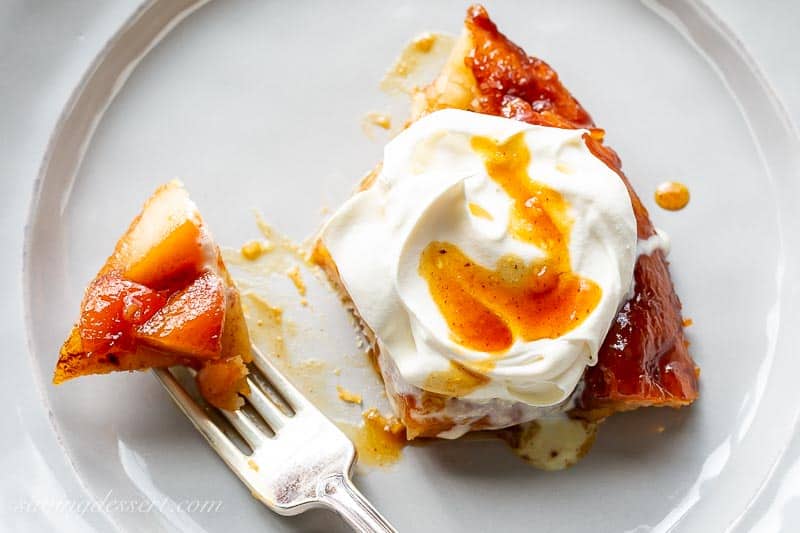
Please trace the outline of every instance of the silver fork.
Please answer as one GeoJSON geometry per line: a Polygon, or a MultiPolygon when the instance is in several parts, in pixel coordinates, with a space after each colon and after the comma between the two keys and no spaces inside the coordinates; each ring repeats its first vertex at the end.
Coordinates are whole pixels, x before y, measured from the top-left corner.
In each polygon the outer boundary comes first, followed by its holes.
{"type": "Polygon", "coordinates": [[[155,373],[174,400],[218,454],[250,490],[252,494],[274,512],[283,515],[296,515],[309,509],[323,507],[335,511],[356,531],[362,533],[380,533],[396,531],[355,487],[350,478],[356,454],[352,442],[287,380],[260,351],[253,347],[253,362],[269,383],[282,397],[294,413],[288,415],[269,393],[251,376],[248,381],[251,391],[247,401],[269,426],[275,436],[268,435],[243,409],[235,412],[220,411],[251,449],[251,455],[244,454],[235,443],[183,387],[169,369],[154,369],[155,373]]]}

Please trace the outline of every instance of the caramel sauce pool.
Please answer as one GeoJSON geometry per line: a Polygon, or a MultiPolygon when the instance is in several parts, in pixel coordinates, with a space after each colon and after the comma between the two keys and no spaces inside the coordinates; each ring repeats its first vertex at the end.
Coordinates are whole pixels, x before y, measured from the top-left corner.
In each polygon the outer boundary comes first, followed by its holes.
{"type": "Polygon", "coordinates": [[[357,427],[346,424],[339,425],[353,442],[357,450],[359,463],[375,466],[388,466],[398,461],[407,442],[405,427],[397,418],[386,418],[374,407],[362,413],[362,425],[357,427]]]}
{"type": "MultiPolygon", "coordinates": [[[[530,161],[530,154],[522,132],[501,143],[487,137],[473,137],[471,147],[483,157],[488,174],[513,200],[508,231],[518,240],[532,244],[545,252],[547,259],[527,265],[521,258],[511,255],[503,256],[492,270],[477,264],[453,243],[433,241],[422,252],[418,272],[427,282],[431,295],[448,324],[454,341],[473,350],[497,353],[507,350],[518,337],[528,342],[544,338],[556,338],[578,326],[597,307],[602,291],[598,285],[572,271],[568,247],[571,223],[566,202],[560,193],[543,184],[531,180],[527,171],[530,161]]],[[[478,385],[465,377],[464,369],[485,372],[494,366],[490,360],[453,370],[447,374],[458,375],[467,388],[478,385]]],[[[439,383],[437,388],[447,388],[439,383]]]]}
{"type": "Polygon", "coordinates": [[[657,205],[664,209],[673,211],[682,209],[689,203],[690,195],[688,188],[684,184],[677,182],[664,182],[658,186],[654,195],[657,205]]]}

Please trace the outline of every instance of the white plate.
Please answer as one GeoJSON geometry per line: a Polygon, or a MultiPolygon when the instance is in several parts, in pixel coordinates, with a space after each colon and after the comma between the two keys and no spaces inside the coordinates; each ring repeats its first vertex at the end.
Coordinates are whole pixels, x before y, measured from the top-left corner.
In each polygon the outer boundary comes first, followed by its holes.
{"type": "MultiPolygon", "coordinates": [[[[655,223],[672,234],[672,272],[687,315],[693,318],[692,352],[703,369],[701,399],[687,411],[649,410],[614,417],[603,427],[592,453],[571,470],[548,474],[525,467],[499,443],[459,442],[409,448],[397,467],[364,475],[356,481],[401,531],[484,531],[499,527],[509,531],[660,530],[722,530],[741,522],[774,467],[797,428],[796,376],[800,367],[790,335],[798,326],[798,221],[797,143],[766,86],[735,41],[704,8],[690,1],[590,3],[550,1],[487,4],[501,29],[529,51],[548,60],[608,134],[608,142],[622,154],[627,173],[651,209],[655,223]],[[656,184],[670,177],[689,183],[693,197],[688,209],[673,215],[659,210],[649,200],[656,184]]],[[[364,137],[360,122],[364,113],[387,105],[375,84],[407,39],[427,29],[458,31],[465,6],[423,2],[337,5],[333,3],[221,2],[206,5],[172,29],[195,6],[192,2],[149,2],[119,31],[78,88],[54,135],[34,196],[26,242],[25,283],[28,324],[35,371],[43,384],[55,428],[82,482],[94,498],[156,502],[148,513],[109,508],[109,519],[125,530],[223,530],[227,528],[330,531],[340,526],[331,515],[321,513],[279,520],[254,501],[181,416],[149,374],[88,378],[56,388],[48,384],[59,345],[75,316],[82,289],[155,184],[182,176],[221,243],[234,246],[255,235],[250,208],[260,208],[277,228],[299,241],[320,223],[320,206],[335,206],[380,156],[380,143],[364,137]],[[191,512],[177,504],[191,500],[223,501],[219,512],[191,512]]]]}

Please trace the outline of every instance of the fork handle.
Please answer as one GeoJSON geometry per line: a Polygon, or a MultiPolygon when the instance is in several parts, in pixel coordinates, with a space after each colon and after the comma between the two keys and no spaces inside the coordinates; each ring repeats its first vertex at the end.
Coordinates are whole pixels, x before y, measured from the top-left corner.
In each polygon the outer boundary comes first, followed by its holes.
{"type": "Polygon", "coordinates": [[[352,529],[359,533],[397,533],[384,517],[380,514],[358,490],[347,476],[340,474],[336,474],[323,480],[320,485],[319,496],[320,502],[337,512],[352,529]]]}

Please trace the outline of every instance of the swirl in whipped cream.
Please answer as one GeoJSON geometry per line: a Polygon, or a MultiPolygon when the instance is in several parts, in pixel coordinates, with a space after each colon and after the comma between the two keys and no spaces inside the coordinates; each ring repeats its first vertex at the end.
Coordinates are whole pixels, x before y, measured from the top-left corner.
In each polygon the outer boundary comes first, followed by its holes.
{"type": "Polygon", "coordinates": [[[381,350],[392,358],[404,380],[420,388],[442,394],[478,400],[501,399],[542,406],[558,404],[570,396],[587,365],[595,364],[598,350],[617,311],[631,287],[636,256],[636,223],[628,191],[619,176],[591,153],[582,138],[586,131],[552,128],[458,110],[442,110],[417,121],[386,146],[383,167],[374,184],[349,200],[327,223],[320,238],[336,264],[343,283],[364,321],[375,332],[381,350]]]}

